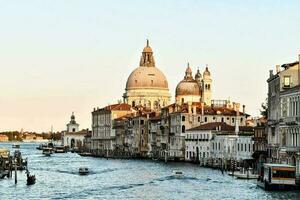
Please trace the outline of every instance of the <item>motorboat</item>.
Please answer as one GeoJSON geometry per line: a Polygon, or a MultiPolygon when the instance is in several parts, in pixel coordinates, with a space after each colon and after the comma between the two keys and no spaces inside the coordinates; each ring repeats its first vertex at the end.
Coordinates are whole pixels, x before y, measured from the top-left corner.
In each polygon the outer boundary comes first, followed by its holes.
{"type": "Polygon", "coordinates": [[[66,151],[65,147],[63,146],[55,146],[54,151],[56,153],[65,153],[66,151]]]}
{"type": "Polygon", "coordinates": [[[20,148],[20,144],[16,144],[15,142],[12,146],[12,148],[16,148],[19,149],[20,148]]]}
{"type": "Polygon", "coordinates": [[[184,174],[183,172],[178,170],[174,170],[172,174],[172,176],[177,178],[181,178],[185,175],[184,174]]]}
{"type": "Polygon", "coordinates": [[[82,175],[86,175],[90,172],[89,171],[87,167],[80,167],[79,170],[79,174],[82,175]]]}
{"type": "Polygon", "coordinates": [[[234,176],[238,179],[256,179],[258,178],[258,174],[254,174],[248,171],[249,172],[243,173],[237,172],[232,175],[234,176]]]}
{"type": "Polygon", "coordinates": [[[43,148],[43,152],[42,153],[46,156],[51,156],[52,152],[52,148],[43,148]]]}
{"type": "Polygon", "coordinates": [[[285,164],[264,164],[261,169],[261,172],[258,178],[257,185],[262,188],[266,190],[291,190],[296,188],[296,167],[294,166],[289,165],[285,164]]]}

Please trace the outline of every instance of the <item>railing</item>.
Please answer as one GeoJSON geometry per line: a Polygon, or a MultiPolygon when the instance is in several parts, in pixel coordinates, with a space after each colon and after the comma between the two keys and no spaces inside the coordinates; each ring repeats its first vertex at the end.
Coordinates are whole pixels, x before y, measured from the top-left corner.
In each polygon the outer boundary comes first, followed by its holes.
{"type": "Polygon", "coordinates": [[[284,150],[285,148],[286,152],[300,152],[300,146],[298,147],[283,147],[284,150]]]}

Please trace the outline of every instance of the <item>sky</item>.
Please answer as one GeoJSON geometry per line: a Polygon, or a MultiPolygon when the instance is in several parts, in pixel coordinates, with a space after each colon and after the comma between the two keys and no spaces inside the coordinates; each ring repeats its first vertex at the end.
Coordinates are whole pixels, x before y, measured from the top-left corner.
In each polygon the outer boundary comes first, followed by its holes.
{"type": "Polygon", "coordinates": [[[226,99],[246,105],[246,112],[258,117],[261,104],[267,97],[267,80],[270,68],[275,70],[275,65],[296,61],[300,52],[300,1],[256,0],[229,0],[225,1],[175,0],[154,0],[150,1],[136,0],[120,1],[82,0],[9,0],[0,0],[0,131],[16,130],[41,131],[50,131],[51,125],[57,131],[65,130],[71,114],[75,111],[76,119],[81,128],[91,128],[91,113],[94,107],[102,107],[122,99],[127,78],[131,72],[138,66],[141,52],[148,38],[153,50],[157,67],[166,74],[173,102],[177,83],[183,78],[188,61],[194,72],[199,68],[203,72],[207,63],[213,79],[213,99],[226,99]]]}

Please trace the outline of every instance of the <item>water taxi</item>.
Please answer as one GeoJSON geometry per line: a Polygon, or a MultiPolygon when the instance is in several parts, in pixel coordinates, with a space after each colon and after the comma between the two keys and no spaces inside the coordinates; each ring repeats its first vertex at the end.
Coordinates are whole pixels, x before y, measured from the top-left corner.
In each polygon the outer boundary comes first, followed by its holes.
{"type": "Polygon", "coordinates": [[[43,148],[43,152],[42,153],[46,156],[50,156],[52,153],[52,148],[43,148]]]}
{"type": "Polygon", "coordinates": [[[82,175],[86,175],[90,172],[89,171],[87,167],[83,167],[79,168],[79,174],[82,175]]]}
{"type": "Polygon", "coordinates": [[[177,178],[181,178],[185,175],[184,174],[182,171],[174,170],[172,174],[172,176],[177,178]]]}
{"type": "Polygon", "coordinates": [[[20,144],[15,144],[15,142],[12,146],[12,148],[20,148],[20,144]]]}
{"type": "Polygon", "coordinates": [[[258,178],[257,184],[258,186],[263,188],[266,190],[277,190],[294,189],[296,186],[296,178],[295,173],[296,175],[296,170],[295,166],[288,165],[286,164],[264,164],[264,165],[261,170],[261,173],[258,178]]]}
{"type": "Polygon", "coordinates": [[[66,152],[66,148],[63,146],[55,146],[54,149],[55,153],[65,153],[66,152]]]}

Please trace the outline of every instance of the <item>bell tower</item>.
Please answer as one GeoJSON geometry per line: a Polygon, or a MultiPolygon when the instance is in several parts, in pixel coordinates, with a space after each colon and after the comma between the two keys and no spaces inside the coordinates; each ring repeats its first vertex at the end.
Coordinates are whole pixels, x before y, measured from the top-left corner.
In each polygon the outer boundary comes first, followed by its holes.
{"type": "Polygon", "coordinates": [[[206,65],[206,68],[204,72],[203,71],[202,88],[202,101],[203,101],[205,105],[209,105],[209,106],[211,105],[212,95],[212,81],[210,71],[208,69],[208,65],[206,65]]]}

